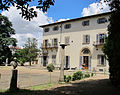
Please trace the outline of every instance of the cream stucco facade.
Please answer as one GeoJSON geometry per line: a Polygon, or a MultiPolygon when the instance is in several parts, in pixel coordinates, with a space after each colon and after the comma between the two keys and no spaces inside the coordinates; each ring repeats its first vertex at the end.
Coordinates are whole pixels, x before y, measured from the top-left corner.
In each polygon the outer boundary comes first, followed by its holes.
{"type": "Polygon", "coordinates": [[[67,46],[65,48],[65,68],[68,69],[79,69],[93,71],[103,72],[108,71],[109,68],[107,60],[105,58],[103,53],[101,49],[102,49],[103,43],[105,42],[105,38],[108,32],[107,29],[107,27],[109,23],[108,18],[109,20],[110,13],[102,13],[104,14],[99,14],[85,17],[68,20],[66,21],[58,22],[46,25],[41,26],[43,29],[43,35],[42,54],[42,65],[45,66],[50,63],[53,63],[56,67],[60,67],[61,61],[61,49],[60,44],[62,43],[66,44],[67,42],[67,46]]]}

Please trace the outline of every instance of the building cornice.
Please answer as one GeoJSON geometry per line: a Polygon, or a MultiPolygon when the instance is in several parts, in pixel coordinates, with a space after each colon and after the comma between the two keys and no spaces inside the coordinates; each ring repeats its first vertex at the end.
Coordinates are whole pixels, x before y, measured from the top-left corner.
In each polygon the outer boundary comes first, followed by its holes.
{"type": "Polygon", "coordinates": [[[74,21],[85,19],[99,16],[107,15],[111,14],[111,12],[107,12],[105,13],[98,14],[87,16],[81,17],[73,19],[63,21],[59,22],[52,23],[44,25],[39,26],[39,27],[43,27],[42,28],[50,26],[64,23],[74,21]]]}

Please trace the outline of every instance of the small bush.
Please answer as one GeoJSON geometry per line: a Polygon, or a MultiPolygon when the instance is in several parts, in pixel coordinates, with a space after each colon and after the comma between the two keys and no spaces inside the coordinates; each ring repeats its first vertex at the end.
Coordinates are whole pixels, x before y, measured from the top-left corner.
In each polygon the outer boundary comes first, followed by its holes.
{"type": "Polygon", "coordinates": [[[94,73],[91,73],[91,76],[94,76],[94,73]]]}
{"type": "Polygon", "coordinates": [[[85,73],[84,78],[89,78],[90,76],[90,74],[86,74],[85,73]]]}
{"type": "Polygon", "coordinates": [[[48,64],[47,69],[49,72],[53,72],[53,71],[55,68],[53,64],[51,63],[52,64],[48,64]]]}
{"type": "Polygon", "coordinates": [[[68,76],[65,75],[64,77],[64,81],[67,82],[71,81],[71,76],[70,75],[68,76]]]}
{"type": "Polygon", "coordinates": [[[78,71],[74,73],[72,77],[72,79],[73,81],[82,79],[83,77],[83,73],[80,71],[78,71]]]}

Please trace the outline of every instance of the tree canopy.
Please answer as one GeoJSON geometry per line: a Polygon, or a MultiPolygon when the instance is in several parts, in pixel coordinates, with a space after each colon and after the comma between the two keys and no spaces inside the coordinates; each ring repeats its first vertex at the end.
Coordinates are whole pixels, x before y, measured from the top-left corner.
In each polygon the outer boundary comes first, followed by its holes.
{"type": "Polygon", "coordinates": [[[38,56],[39,49],[37,49],[37,42],[36,38],[31,39],[29,37],[24,46],[24,48],[17,52],[17,58],[18,62],[22,65],[26,62],[29,62],[31,66],[31,62],[36,60],[37,54],[38,56]]]}
{"type": "Polygon", "coordinates": [[[12,27],[12,23],[9,21],[7,17],[3,16],[0,15],[0,64],[3,62],[5,62],[6,58],[10,58],[12,54],[9,48],[9,46],[16,46],[16,41],[17,43],[16,39],[11,37],[11,36],[15,34],[15,31],[12,27]]]}
{"type": "Polygon", "coordinates": [[[110,24],[108,26],[108,36],[106,40],[106,43],[104,45],[103,50],[106,55],[109,62],[109,69],[110,75],[110,79],[113,85],[118,86],[120,86],[120,64],[119,60],[120,56],[120,32],[119,33],[120,29],[120,0],[109,0],[107,1],[111,1],[109,5],[112,12],[110,18],[109,17],[110,24]]]}
{"type": "MultiPolygon", "coordinates": [[[[3,10],[1,11],[5,10],[9,10],[9,9],[11,5],[17,8],[18,9],[22,10],[21,11],[20,13],[24,19],[29,20],[34,19],[32,18],[37,17],[37,12],[33,9],[35,8],[29,8],[29,6],[30,2],[35,1],[35,0],[5,0],[0,0],[0,10],[3,10]]],[[[52,0],[36,0],[37,2],[39,3],[37,4],[36,8],[42,9],[43,12],[47,11],[48,8],[50,8],[50,5],[54,5],[54,2],[56,1],[52,0]]]]}

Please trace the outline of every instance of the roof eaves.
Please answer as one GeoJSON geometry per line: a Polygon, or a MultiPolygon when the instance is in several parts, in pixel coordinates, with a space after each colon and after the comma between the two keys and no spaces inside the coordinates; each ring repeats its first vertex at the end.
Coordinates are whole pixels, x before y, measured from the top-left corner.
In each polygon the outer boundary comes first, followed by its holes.
{"type": "Polygon", "coordinates": [[[97,14],[88,16],[76,18],[74,19],[67,20],[59,22],[52,23],[44,25],[38,26],[43,28],[45,28],[43,27],[54,25],[63,23],[67,22],[74,21],[82,19],[94,17],[99,16],[110,14],[111,14],[111,12],[107,12],[105,13],[97,14]]]}

